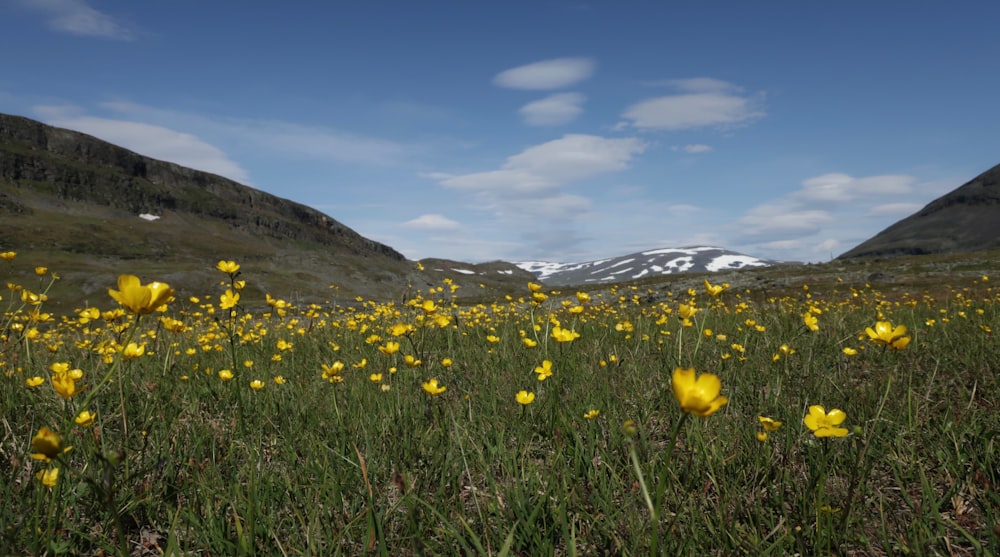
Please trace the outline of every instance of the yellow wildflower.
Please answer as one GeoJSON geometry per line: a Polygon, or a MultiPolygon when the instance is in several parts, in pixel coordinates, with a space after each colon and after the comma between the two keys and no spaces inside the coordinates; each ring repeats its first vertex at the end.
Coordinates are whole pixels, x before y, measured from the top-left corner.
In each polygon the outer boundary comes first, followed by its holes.
{"type": "Polygon", "coordinates": [[[84,428],[88,427],[93,424],[93,423],[97,415],[87,410],[86,410],[79,413],[74,420],[76,424],[84,428]]]}
{"type": "Polygon", "coordinates": [[[728,402],[727,397],[720,396],[721,382],[716,375],[709,373],[696,377],[696,371],[692,368],[684,369],[679,367],[674,370],[672,378],[672,384],[675,396],[684,412],[690,413],[703,417],[709,416],[717,411],[728,402]]]}
{"type": "Polygon", "coordinates": [[[58,467],[45,470],[41,470],[36,473],[36,478],[40,480],[43,485],[47,487],[52,488],[57,485],[59,474],[59,469],[58,467]]]}
{"type": "Polygon", "coordinates": [[[431,395],[437,395],[442,393],[446,391],[447,387],[439,385],[437,378],[431,378],[429,381],[422,383],[423,390],[427,393],[431,395]]]}
{"type": "Polygon", "coordinates": [[[888,321],[877,321],[874,330],[870,327],[866,329],[866,333],[871,341],[876,344],[887,345],[897,350],[902,350],[910,343],[910,337],[906,335],[907,329],[904,325],[899,325],[893,328],[892,323],[888,321]]]}
{"type": "Polygon", "coordinates": [[[530,404],[534,401],[535,397],[535,393],[522,390],[516,394],[516,401],[520,404],[525,406],[530,404]]]}
{"type": "Polygon", "coordinates": [[[118,290],[109,289],[108,294],[120,304],[124,306],[130,311],[137,314],[148,314],[172,300],[174,292],[166,283],[152,282],[146,285],[142,285],[139,278],[133,275],[120,275],[118,279],[118,290]]]}
{"type": "Polygon", "coordinates": [[[845,437],[849,432],[846,428],[838,427],[847,417],[845,413],[838,409],[832,409],[828,414],[823,405],[813,405],[809,407],[809,413],[804,417],[803,422],[813,432],[816,437],[845,437]]]}
{"type": "Polygon", "coordinates": [[[217,264],[216,268],[220,271],[227,274],[234,275],[240,270],[240,265],[234,261],[230,260],[220,260],[217,264]]]}
{"type": "Polygon", "coordinates": [[[43,426],[33,438],[31,442],[32,450],[34,451],[31,455],[32,459],[48,461],[69,450],[69,448],[64,448],[62,444],[62,438],[58,433],[51,430],[47,427],[43,426]]]}

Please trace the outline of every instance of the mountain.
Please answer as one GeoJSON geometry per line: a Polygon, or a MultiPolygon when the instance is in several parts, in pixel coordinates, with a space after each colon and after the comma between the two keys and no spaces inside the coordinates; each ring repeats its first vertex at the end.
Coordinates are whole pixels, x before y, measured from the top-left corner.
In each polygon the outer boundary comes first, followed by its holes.
{"type": "Polygon", "coordinates": [[[691,247],[687,248],[661,248],[612,258],[580,263],[557,263],[537,261],[516,262],[517,266],[532,273],[547,285],[566,285],[607,284],[654,276],[686,272],[712,272],[773,265],[774,261],[765,260],[716,247],[691,247]]]}
{"type": "Polygon", "coordinates": [[[997,165],[956,189],[933,201],[918,212],[897,222],[876,235],[838,257],[844,259],[863,257],[884,257],[888,256],[975,252],[1000,248],[1000,165],[997,165]]]}
{"type": "MultiPolygon", "coordinates": [[[[46,266],[62,277],[53,290],[79,306],[108,303],[106,291],[120,273],[138,274],[141,279],[168,282],[186,297],[211,292],[223,275],[213,268],[219,259],[239,261],[247,284],[246,295],[267,293],[300,301],[402,296],[409,288],[425,289],[441,276],[427,276],[395,249],[367,238],[319,211],[216,175],[149,158],[82,133],[53,127],[20,116],[0,115],[0,251],[16,250],[18,266],[0,268],[6,277],[34,279],[33,266],[46,266]]],[[[446,276],[477,289],[482,277],[453,273],[446,276]]],[[[523,289],[523,280],[507,282],[523,289]]]]}

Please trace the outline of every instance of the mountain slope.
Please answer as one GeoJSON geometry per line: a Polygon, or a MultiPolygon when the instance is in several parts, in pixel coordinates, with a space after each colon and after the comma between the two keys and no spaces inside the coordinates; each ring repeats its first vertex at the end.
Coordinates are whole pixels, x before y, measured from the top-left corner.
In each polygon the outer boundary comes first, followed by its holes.
{"type": "Polygon", "coordinates": [[[691,247],[687,248],[662,248],[606,259],[580,263],[556,263],[535,261],[518,262],[517,266],[533,273],[547,285],[562,285],[607,284],[654,276],[686,272],[710,272],[768,266],[776,263],[716,247],[691,247]]]}
{"type": "Polygon", "coordinates": [[[1000,248],[1000,165],[997,165],[949,193],[933,201],[918,212],[897,222],[876,235],[843,254],[838,259],[861,257],[912,255],[973,252],[1000,248]]]}
{"type": "Polygon", "coordinates": [[[161,279],[192,294],[211,289],[221,276],[213,268],[218,259],[235,259],[242,263],[248,286],[281,296],[385,296],[401,294],[410,282],[420,282],[413,263],[390,247],[364,237],[330,217],[308,207],[214,175],[146,157],[82,133],[56,128],[23,117],[0,115],[0,249],[19,251],[18,260],[49,267],[67,279],[86,285],[74,295],[104,294],[119,273],[138,273],[144,280],[161,279]]]}

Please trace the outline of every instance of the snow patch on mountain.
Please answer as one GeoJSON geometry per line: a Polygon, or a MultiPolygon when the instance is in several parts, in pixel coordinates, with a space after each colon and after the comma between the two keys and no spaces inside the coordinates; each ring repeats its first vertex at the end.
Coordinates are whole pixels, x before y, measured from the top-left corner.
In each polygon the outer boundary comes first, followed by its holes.
{"type": "Polygon", "coordinates": [[[515,262],[515,265],[535,275],[539,280],[552,285],[566,285],[622,282],[643,277],[688,272],[712,272],[773,265],[776,261],[770,261],[731,251],[718,247],[698,246],[682,248],[659,248],[618,257],[587,262],[563,263],[540,261],[515,262]]]}

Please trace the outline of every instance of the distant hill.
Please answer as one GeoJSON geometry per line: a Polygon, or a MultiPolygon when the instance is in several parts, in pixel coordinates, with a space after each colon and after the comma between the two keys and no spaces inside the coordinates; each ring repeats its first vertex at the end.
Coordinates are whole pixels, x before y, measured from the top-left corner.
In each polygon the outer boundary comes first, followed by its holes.
{"type": "MultiPolygon", "coordinates": [[[[79,305],[107,303],[106,289],[120,273],[134,273],[144,280],[162,280],[183,291],[186,296],[213,291],[222,275],[213,268],[219,259],[234,259],[242,264],[249,291],[303,299],[353,299],[356,295],[381,298],[401,296],[411,288],[425,289],[435,278],[416,271],[416,265],[390,247],[364,237],[338,221],[307,206],[214,175],[146,157],[82,133],[53,127],[20,116],[0,115],[0,250],[17,250],[20,273],[29,275],[33,265],[44,265],[63,276],[60,285],[78,284],[71,294],[79,305]]],[[[449,276],[458,283],[476,287],[481,278],[453,272],[449,276]]]]}
{"type": "Polygon", "coordinates": [[[655,276],[686,272],[710,272],[767,266],[777,263],[716,247],[689,247],[685,248],[662,248],[605,259],[579,263],[556,263],[540,261],[527,261],[516,263],[518,267],[531,272],[547,285],[569,285],[608,284],[655,276]]]}
{"type": "Polygon", "coordinates": [[[844,259],[863,257],[887,257],[891,256],[973,252],[1000,248],[1000,165],[997,165],[956,189],[930,203],[918,212],[897,222],[876,235],[838,257],[844,259]]]}

